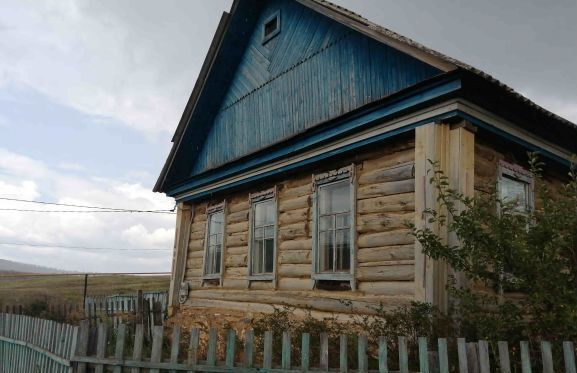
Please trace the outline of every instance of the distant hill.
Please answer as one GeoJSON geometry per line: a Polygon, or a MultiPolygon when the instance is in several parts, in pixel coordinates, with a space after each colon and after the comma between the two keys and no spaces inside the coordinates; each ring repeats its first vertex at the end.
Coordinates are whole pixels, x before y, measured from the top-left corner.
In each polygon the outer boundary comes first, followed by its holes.
{"type": "Polygon", "coordinates": [[[68,273],[68,271],[64,271],[52,268],[11,261],[2,259],[0,259],[0,273],[34,273],[38,274],[57,273],[68,273]]]}

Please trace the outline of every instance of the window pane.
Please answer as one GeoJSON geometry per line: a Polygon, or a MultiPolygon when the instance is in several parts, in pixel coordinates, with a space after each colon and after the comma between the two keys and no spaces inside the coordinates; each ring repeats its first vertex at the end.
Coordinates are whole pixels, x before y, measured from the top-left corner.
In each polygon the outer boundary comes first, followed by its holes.
{"type": "Polygon", "coordinates": [[[517,206],[516,210],[523,211],[521,212],[527,211],[527,183],[517,180],[506,177],[503,177],[501,181],[500,186],[501,199],[505,202],[516,202],[517,206]]]}
{"type": "Polygon", "coordinates": [[[350,210],[350,183],[347,179],[340,182],[319,187],[319,210],[320,214],[328,214],[336,212],[346,212],[350,210]]]}
{"type": "Polygon", "coordinates": [[[264,228],[266,229],[265,230],[264,237],[269,239],[274,238],[274,226],[268,226],[264,228]]]}
{"type": "Polygon", "coordinates": [[[221,252],[221,245],[217,245],[215,248],[215,255],[214,272],[212,273],[220,273],[221,252]]]}
{"type": "Polygon", "coordinates": [[[328,216],[321,216],[319,219],[319,230],[322,231],[326,231],[332,229],[334,229],[334,218],[333,214],[328,216]]]}
{"type": "Polygon", "coordinates": [[[349,221],[349,214],[341,214],[336,216],[336,226],[337,230],[339,228],[349,227],[350,226],[349,221]]]}
{"type": "Polygon", "coordinates": [[[267,239],[265,242],[265,261],[264,259],[265,265],[264,272],[268,273],[272,273],[273,271],[274,255],[274,240],[272,239],[267,239]]]}
{"type": "Polygon", "coordinates": [[[350,269],[350,243],[349,236],[350,232],[347,228],[336,232],[336,240],[337,260],[336,271],[345,271],[350,269]]]}
{"type": "Polygon", "coordinates": [[[262,239],[263,237],[264,232],[264,228],[256,228],[255,231],[255,238],[258,239],[262,239]]]}
{"type": "Polygon", "coordinates": [[[319,233],[319,269],[321,272],[332,271],[333,269],[333,250],[334,246],[333,237],[333,232],[331,231],[319,233]]]}
{"type": "Polygon", "coordinates": [[[260,240],[254,240],[253,243],[253,263],[252,272],[256,274],[261,273],[262,273],[262,257],[263,241],[259,239],[260,240]]]}
{"type": "Polygon", "coordinates": [[[275,205],[274,200],[254,204],[254,223],[256,227],[270,224],[274,224],[276,216],[275,205]]]}
{"type": "Polygon", "coordinates": [[[223,221],[223,213],[221,212],[216,212],[218,213],[211,214],[210,220],[209,233],[212,234],[220,233],[222,231],[223,221]]]}

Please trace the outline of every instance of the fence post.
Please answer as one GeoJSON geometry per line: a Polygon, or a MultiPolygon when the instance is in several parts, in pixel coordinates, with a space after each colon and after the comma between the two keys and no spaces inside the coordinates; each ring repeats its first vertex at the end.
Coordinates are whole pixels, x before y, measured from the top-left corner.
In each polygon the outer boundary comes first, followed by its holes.
{"type": "MultiPolygon", "coordinates": [[[[173,329],[171,344],[171,348],[170,361],[171,364],[176,364],[178,363],[178,359],[180,348],[180,341],[181,331],[180,326],[176,325],[175,325],[173,329]]],[[[176,371],[172,369],[171,373],[176,373],[176,371]]]]}
{"type": "Polygon", "coordinates": [[[327,333],[321,333],[320,336],[320,369],[323,371],[328,371],[329,364],[328,361],[328,337],[327,333]]]}
{"type": "MultiPolygon", "coordinates": [[[[106,357],[107,335],[107,326],[104,322],[100,322],[98,325],[97,349],[96,354],[97,358],[103,359],[106,357]]],[[[104,373],[104,364],[98,364],[95,369],[95,373],[104,373]]]]}
{"type": "MultiPolygon", "coordinates": [[[[144,325],[140,323],[136,325],[134,340],[133,357],[132,357],[134,361],[141,361],[142,359],[143,344],[144,336],[144,325]]],[[[141,369],[134,367],[136,368],[132,368],[131,373],[139,373],[141,369]]]]}
{"type": "Polygon", "coordinates": [[[308,333],[302,333],[301,346],[301,370],[305,372],[309,370],[310,356],[310,334],[308,333]]]}
{"type": "Polygon", "coordinates": [[[125,336],[126,334],[126,324],[119,324],[116,333],[117,333],[117,337],[115,349],[115,359],[117,360],[119,365],[114,367],[113,373],[122,373],[122,368],[121,364],[123,363],[124,359],[125,336]]]}
{"type": "Polygon", "coordinates": [[[272,349],[273,335],[272,331],[265,331],[264,340],[263,364],[263,369],[271,369],[272,365],[272,349]]]}
{"type": "MultiPolygon", "coordinates": [[[[151,363],[160,363],[162,355],[163,333],[163,326],[154,326],[153,331],[153,337],[151,353],[151,357],[150,359],[151,363]]],[[[150,369],[150,373],[158,373],[161,371],[158,369],[150,369]]]]}

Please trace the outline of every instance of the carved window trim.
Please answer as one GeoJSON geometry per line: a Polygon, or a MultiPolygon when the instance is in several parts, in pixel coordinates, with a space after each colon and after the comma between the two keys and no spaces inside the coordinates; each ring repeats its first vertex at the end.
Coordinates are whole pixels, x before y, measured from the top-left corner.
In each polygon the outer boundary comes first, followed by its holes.
{"type": "Polygon", "coordinates": [[[219,280],[220,287],[222,286],[224,273],[226,238],[226,207],[225,200],[216,204],[209,205],[206,210],[206,217],[203,260],[202,273],[202,281],[208,281],[219,280]],[[223,217],[223,222],[220,234],[221,236],[221,252],[219,272],[217,273],[207,273],[207,267],[210,233],[210,224],[211,216],[218,213],[222,213],[223,217]]]}
{"type": "Polygon", "coordinates": [[[319,281],[341,281],[350,283],[350,289],[356,291],[356,254],[357,250],[356,245],[356,193],[357,187],[355,173],[355,164],[322,173],[312,175],[312,186],[313,190],[312,199],[313,203],[312,210],[313,229],[312,236],[312,270],[311,277],[315,288],[319,286],[319,281]],[[342,182],[347,180],[350,184],[349,204],[350,208],[350,231],[349,235],[350,255],[350,268],[349,272],[340,272],[328,273],[319,271],[319,247],[318,243],[319,237],[319,188],[325,186],[342,182]]]}
{"type": "Polygon", "coordinates": [[[250,205],[249,216],[248,243],[248,284],[250,288],[250,281],[272,281],[274,286],[276,286],[277,258],[278,250],[278,209],[277,188],[275,187],[255,193],[251,193],[249,196],[250,205]],[[260,273],[254,274],[252,266],[255,247],[253,241],[255,225],[254,220],[254,210],[258,204],[265,203],[273,200],[275,213],[274,230],[273,268],[271,273],[260,273]]]}

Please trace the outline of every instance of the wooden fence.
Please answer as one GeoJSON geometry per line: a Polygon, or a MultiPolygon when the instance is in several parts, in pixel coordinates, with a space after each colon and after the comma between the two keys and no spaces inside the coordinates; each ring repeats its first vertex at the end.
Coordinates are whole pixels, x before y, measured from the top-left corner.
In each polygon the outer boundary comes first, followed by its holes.
{"type": "Polygon", "coordinates": [[[98,325],[96,335],[86,320],[78,327],[17,315],[0,315],[0,371],[4,373],[19,372],[81,372],[94,371],[98,373],[107,371],[154,372],[166,371],[211,372],[297,372],[313,370],[318,371],[363,372],[391,372],[390,367],[401,373],[409,373],[412,365],[415,372],[474,372],[479,373],[520,371],[526,373],[534,371],[576,373],[574,346],[572,342],[564,342],[556,352],[550,343],[541,341],[539,359],[531,360],[532,352],[528,342],[520,342],[520,358],[516,365],[511,359],[508,342],[498,342],[495,347],[486,341],[466,343],[465,339],[439,339],[433,343],[423,337],[416,339],[416,346],[409,346],[410,338],[401,337],[394,341],[381,336],[374,347],[363,334],[355,337],[344,335],[335,340],[337,346],[332,346],[326,333],[315,337],[305,333],[297,337],[287,332],[280,332],[279,354],[274,354],[275,336],[272,331],[265,332],[263,336],[256,336],[251,330],[242,334],[243,345],[233,329],[221,334],[214,328],[205,333],[195,328],[186,337],[177,326],[172,330],[170,347],[165,341],[164,326],[154,326],[152,341],[146,341],[142,324],[135,327],[133,338],[129,338],[130,330],[122,323],[112,336],[103,322],[98,325]],[[554,366],[554,352],[562,353],[563,358],[559,366],[554,366]],[[388,352],[392,344],[398,352],[395,357],[388,352]],[[354,346],[355,356],[349,356],[350,346],[354,346]],[[337,351],[334,356],[329,356],[329,351],[337,351]]]}

